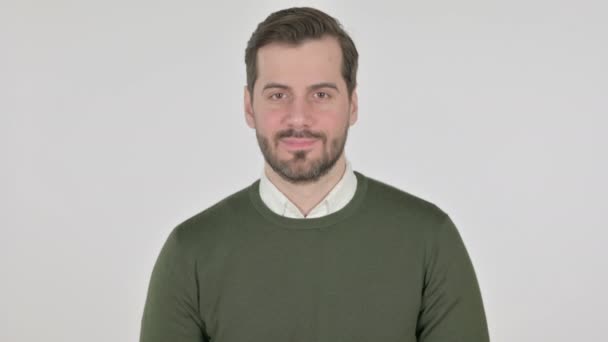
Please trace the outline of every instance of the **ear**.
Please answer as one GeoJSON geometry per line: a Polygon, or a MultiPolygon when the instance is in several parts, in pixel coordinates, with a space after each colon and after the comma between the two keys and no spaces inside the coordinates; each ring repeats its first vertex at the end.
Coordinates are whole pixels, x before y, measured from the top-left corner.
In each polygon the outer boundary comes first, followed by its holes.
{"type": "Polygon", "coordinates": [[[252,93],[251,95],[247,86],[244,86],[244,106],[245,118],[248,126],[251,128],[255,129],[255,124],[254,113],[252,105],[252,93]]]}
{"type": "Polygon", "coordinates": [[[350,103],[349,122],[350,126],[354,125],[358,118],[358,99],[357,92],[356,88],[354,88],[352,93],[350,103]]]}

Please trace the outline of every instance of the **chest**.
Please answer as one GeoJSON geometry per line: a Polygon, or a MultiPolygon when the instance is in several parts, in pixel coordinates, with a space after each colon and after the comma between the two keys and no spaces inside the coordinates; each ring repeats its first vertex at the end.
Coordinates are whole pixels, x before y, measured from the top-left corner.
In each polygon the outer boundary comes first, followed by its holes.
{"type": "Polygon", "coordinates": [[[375,234],[367,229],[329,233],[317,231],[283,232],[256,236],[241,242],[220,260],[212,261],[217,266],[214,272],[201,272],[204,276],[200,281],[200,307],[210,335],[218,342],[249,341],[369,341],[373,340],[392,341],[413,341],[423,284],[423,250],[418,242],[402,234],[375,234]]]}

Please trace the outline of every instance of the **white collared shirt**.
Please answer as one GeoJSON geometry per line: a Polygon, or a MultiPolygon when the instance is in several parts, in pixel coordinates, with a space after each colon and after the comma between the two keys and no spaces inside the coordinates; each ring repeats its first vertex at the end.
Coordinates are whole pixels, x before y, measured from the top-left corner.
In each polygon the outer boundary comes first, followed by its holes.
{"type": "Polygon", "coordinates": [[[312,209],[307,216],[304,216],[293,202],[292,202],[271,182],[263,170],[260,180],[259,189],[261,198],[266,205],[274,212],[282,216],[292,218],[318,218],[335,212],[343,208],[354,196],[357,186],[357,179],[349,162],[347,160],[345,172],[340,180],[321,202],[312,209]]]}

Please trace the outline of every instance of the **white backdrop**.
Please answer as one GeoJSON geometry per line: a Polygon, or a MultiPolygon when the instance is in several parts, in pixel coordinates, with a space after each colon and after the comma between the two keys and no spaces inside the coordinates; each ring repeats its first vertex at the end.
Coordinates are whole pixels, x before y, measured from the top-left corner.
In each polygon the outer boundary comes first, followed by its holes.
{"type": "Polygon", "coordinates": [[[315,5],[340,19],[360,50],[359,121],[350,131],[347,153],[354,169],[436,203],[451,215],[459,228],[475,264],[486,307],[493,342],[596,341],[605,340],[608,276],[607,232],[608,115],[608,5],[603,1],[480,0],[388,1],[140,1],[0,0],[0,341],[134,341],[138,338],[141,315],[151,269],[165,237],[176,224],[253,182],[261,173],[262,161],[253,132],[245,124],[242,107],[245,44],[256,25],[272,11],[295,4],[315,5]]]}

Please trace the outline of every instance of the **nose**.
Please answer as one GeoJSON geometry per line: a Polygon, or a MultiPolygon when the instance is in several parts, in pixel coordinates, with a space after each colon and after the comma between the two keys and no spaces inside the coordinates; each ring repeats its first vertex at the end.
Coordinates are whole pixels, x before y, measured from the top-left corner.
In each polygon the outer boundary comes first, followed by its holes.
{"type": "Polygon", "coordinates": [[[294,98],[289,105],[285,119],[287,125],[292,128],[309,127],[312,125],[313,121],[312,108],[310,103],[302,98],[294,98]]]}

